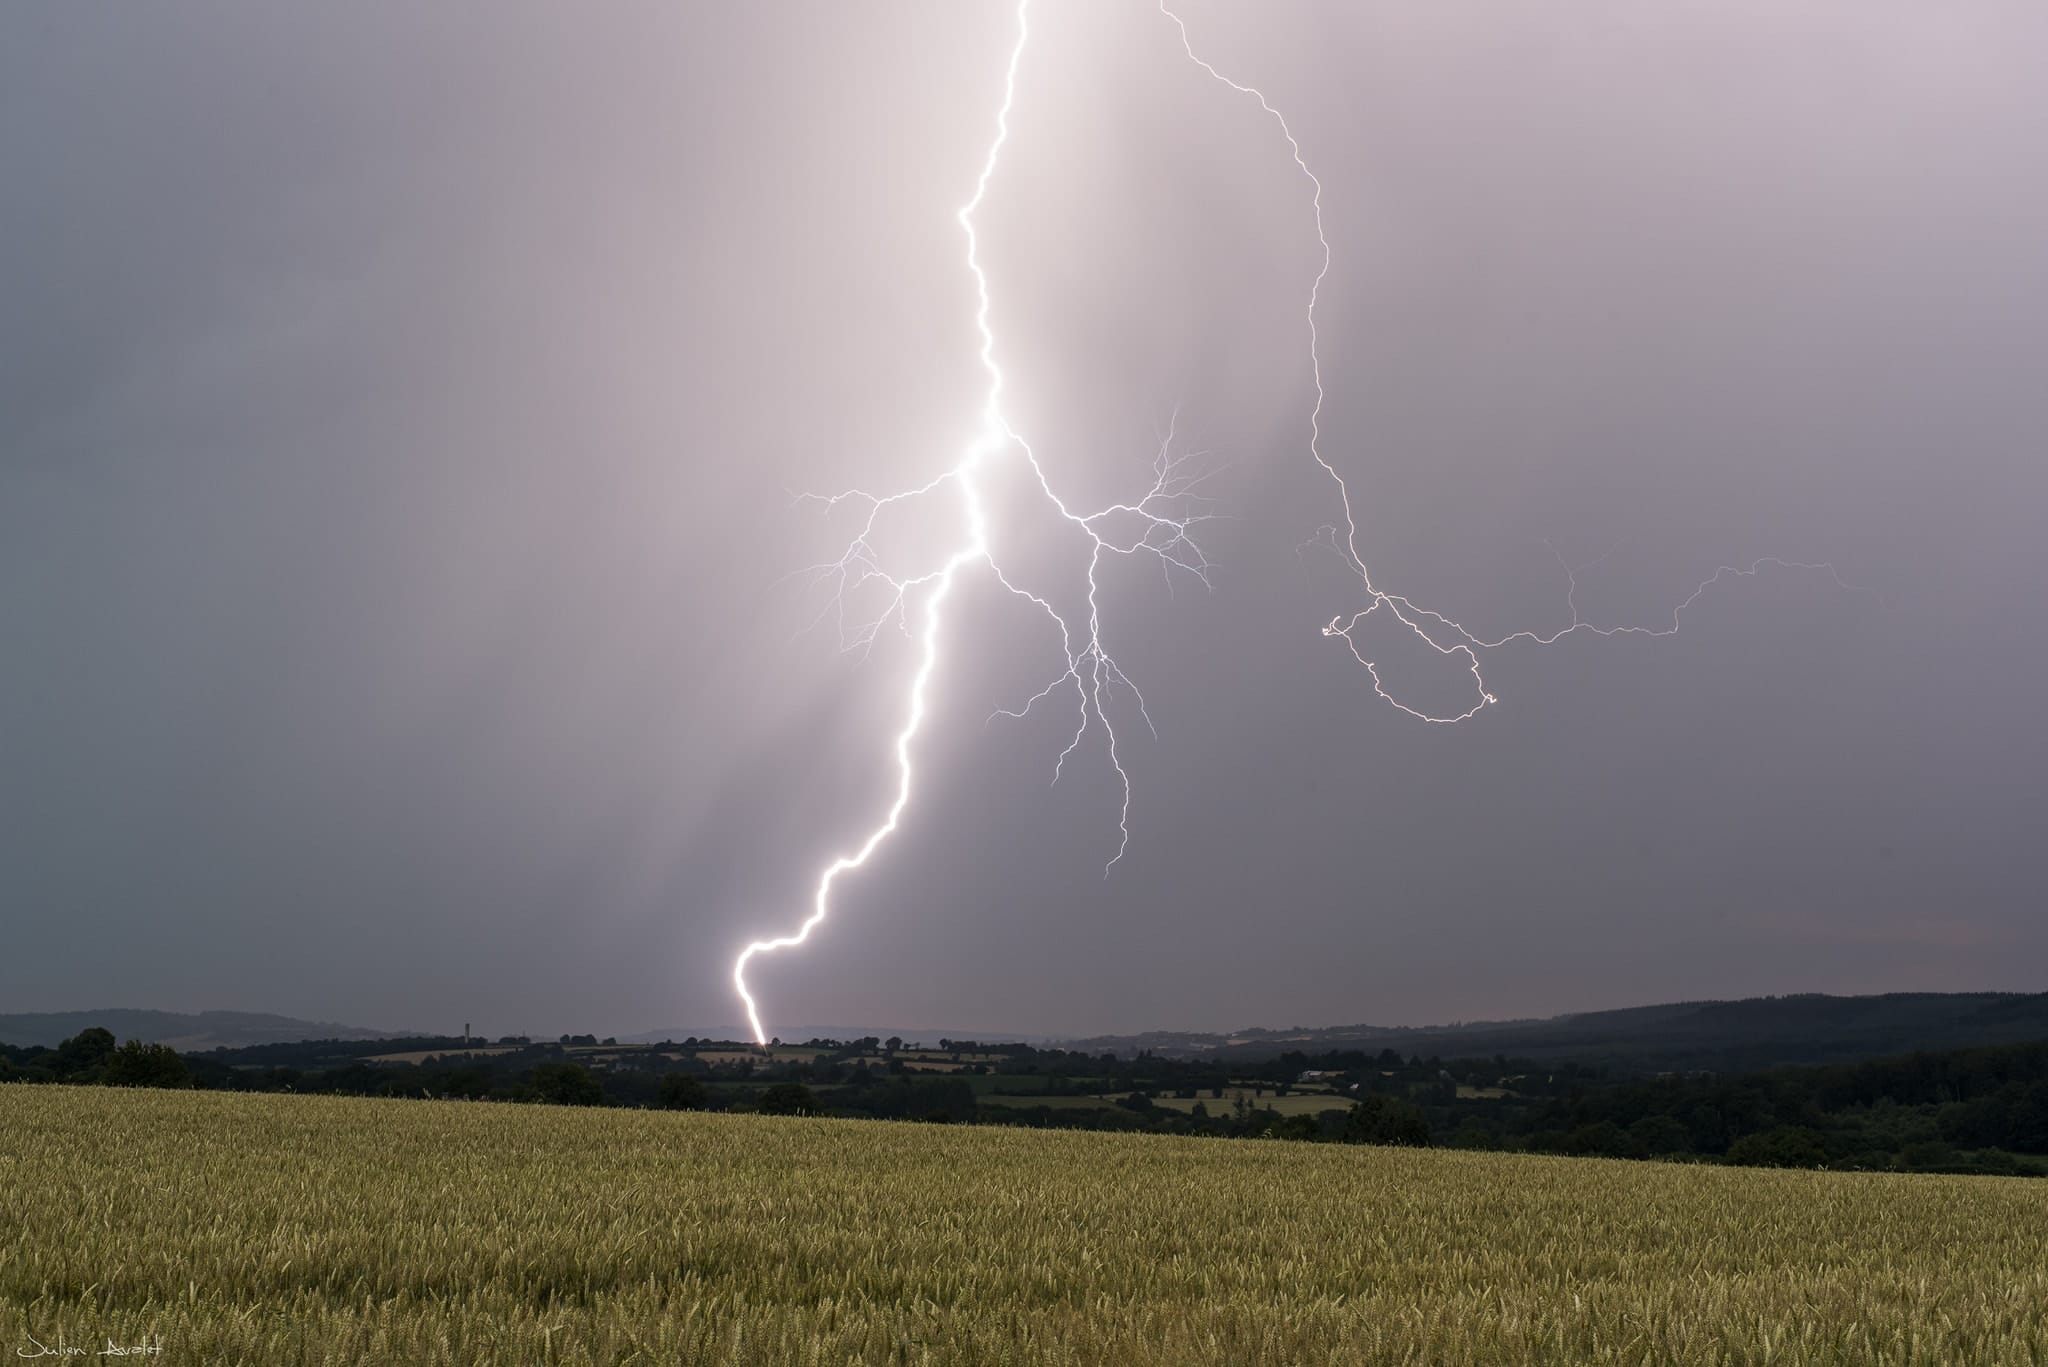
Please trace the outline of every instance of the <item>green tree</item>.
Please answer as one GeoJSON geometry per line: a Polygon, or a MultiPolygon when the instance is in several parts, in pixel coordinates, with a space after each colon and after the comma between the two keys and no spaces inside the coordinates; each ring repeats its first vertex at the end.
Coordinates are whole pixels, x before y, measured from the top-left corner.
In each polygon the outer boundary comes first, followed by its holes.
{"type": "Polygon", "coordinates": [[[696,1077],[683,1073],[672,1073],[663,1077],[657,1093],[658,1104],[665,1109],[701,1110],[707,1107],[709,1099],[705,1087],[696,1077]]]}
{"type": "Polygon", "coordinates": [[[1596,1123],[1580,1126],[1571,1131],[1564,1143],[1565,1150],[1573,1154],[1610,1157],[1626,1157],[1630,1151],[1629,1135],[1613,1120],[1603,1120],[1596,1123]]]}
{"type": "Polygon", "coordinates": [[[1746,1166],[1793,1167],[1809,1168],[1823,1166],[1826,1154],[1822,1136],[1808,1127],[1779,1127],[1763,1132],[1744,1136],[1729,1147],[1726,1158],[1729,1163],[1746,1166]]]}
{"type": "Polygon", "coordinates": [[[597,1105],[603,1102],[603,1089],[597,1079],[583,1065],[571,1063],[538,1064],[532,1071],[531,1080],[536,1096],[543,1102],[566,1105],[597,1105]]]}
{"type": "Polygon", "coordinates": [[[756,1101],[756,1109],[762,1114],[789,1115],[816,1113],[819,1109],[810,1090],[800,1083],[786,1082],[771,1085],[763,1090],[756,1101]]]}
{"type": "Polygon", "coordinates": [[[1350,1109],[1341,1136],[1344,1142],[1372,1144],[1425,1146],[1430,1142],[1427,1118],[1420,1107],[1398,1098],[1375,1094],[1366,1097],[1350,1109]]]}
{"type": "Polygon", "coordinates": [[[1309,1114],[1295,1114],[1283,1117],[1269,1133],[1274,1137],[1294,1141],[1314,1141],[1318,1136],[1318,1127],[1315,1117],[1309,1114]]]}
{"type": "Polygon", "coordinates": [[[1690,1133],[1685,1125],[1669,1115],[1650,1115],[1636,1121],[1628,1129],[1629,1144],[1634,1153],[1644,1156],[1658,1156],[1685,1152],[1690,1146],[1690,1133]]]}
{"type": "Polygon", "coordinates": [[[190,1073],[181,1057],[168,1046],[132,1038],[108,1056],[100,1078],[106,1085],[168,1088],[182,1088],[191,1086],[190,1073]]]}
{"type": "Polygon", "coordinates": [[[66,1081],[95,1081],[96,1073],[116,1051],[115,1035],[103,1028],[91,1027],[60,1043],[56,1051],[54,1062],[56,1075],[66,1081]]]}

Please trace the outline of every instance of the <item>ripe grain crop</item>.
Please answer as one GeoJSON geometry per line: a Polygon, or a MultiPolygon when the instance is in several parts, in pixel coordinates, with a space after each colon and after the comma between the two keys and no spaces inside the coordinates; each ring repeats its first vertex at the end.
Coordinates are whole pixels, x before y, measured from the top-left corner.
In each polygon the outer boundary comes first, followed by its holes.
{"type": "Polygon", "coordinates": [[[2041,1364],[2048,1361],[2048,1181],[1807,1172],[997,1128],[479,1104],[8,1085],[0,1099],[0,1352],[159,1345],[164,1363],[1309,1364],[2041,1364]]]}

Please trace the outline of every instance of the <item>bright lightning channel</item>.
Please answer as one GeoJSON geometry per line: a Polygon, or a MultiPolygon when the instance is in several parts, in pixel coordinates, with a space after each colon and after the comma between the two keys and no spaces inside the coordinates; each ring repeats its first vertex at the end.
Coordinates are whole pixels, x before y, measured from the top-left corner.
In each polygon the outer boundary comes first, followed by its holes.
{"type": "MultiPolygon", "coordinates": [[[[769,1043],[745,971],[755,956],[803,944],[829,914],[833,889],[842,875],[859,868],[898,830],[915,788],[912,748],[926,718],[931,685],[939,665],[944,607],[962,571],[985,567],[1000,586],[1044,612],[1060,631],[1065,668],[1018,709],[999,709],[999,715],[1022,717],[1042,702],[1071,688],[1076,728],[1054,764],[1055,782],[1094,726],[1120,786],[1118,839],[1104,876],[1128,849],[1131,787],[1107,704],[1119,686],[1127,690],[1149,730],[1144,698],[1103,645],[1098,573],[1105,555],[1155,557],[1170,583],[1177,568],[1207,586],[1211,567],[1192,533],[1212,515],[1198,489],[1208,474],[1196,463],[1202,453],[1174,455],[1171,426],[1153,463],[1153,483],[1138,500],[1077,514],[1055,491],[1035,452],[1002,411],[1005,377],[995,355],[990,293],[975,220],[1009,137],[1018,71],[1029,39],[1029,0],[1017,0],[1015,40],[1009,54],[995,130],[970,198],[955,214],[966,238],[965,263],[975,285],[979,360],[988,380],[978,429],[956,463],[921,486],[881,495],[858,489],[812,498],[830,508],[846,503],[866,508],[865,521],[841,557],[810,572],[835,588],[826,612],[836,612],[842,646],[865,651],[892,622],[907,632],[913,611],[918,616],[918,664],[909,684],[905,719],[893,742],[897,789],[884,817],[855,849],[828,862],[815,885],[810,914],[792,934],[748,943],[734,963],[733,978],[757,1045],[769,1043]],[[993,558],[980,480],[994,461],[1020,457],[1053,510],[1088,536],[1086,623],[1078,630],[1044,597],[1015,582],[993,558]],[[935,567],[908,577],[885,570],[874,544],[877,522],[886,508],[937,495],[946,489],[957,493],[963,538],[935,567]],[[885,588],[883,610],[865,621],[848,621],[847,594],[875,582],[885,588]],[[1137,529],[1120,539],[1105,529],[1119,524],[1137,529]]],[[[1764,557],[1744,567],[1720,566],[1673,609],[1669,624],[1604,626],[1584,620],[1577,605],[1578,574],[1591,567],[1562,561],[1571,621],[1551,632],[1522,630],[1494,639],[1482,638],[1447,616],[1378,586],[1358,546],[1360,534],[1350,486],[1321,448],[1325,398],[1316,310],[1333,259],[1322,211],[1323,185],[1310,168],[1287,121],[1259,89],[1230,79],[1197,53],[1184,20],[1161,0],[1159,11],[1175,25],[1186,58],[1215,80],[1254,101],[1275,122],[1309,187],[1320,258],[1305,314],[1314,399],[1309,415],[1309,454],[1336,487],[1343,524],[1322,527],[1310,544],[1339,554],[1356,575],[1369,601],[1349,616],[1340,613],[1322,628],[1325,636],[1343,639],[1379,698],[1410,717],[1439,725],[1464,721],[1498,701],[1481,672],[1481,654],[1519,641],[1547,646],[1572,634],[1669,636],[1678,632],[1683,612],[1723,579],[1755,577],[1767,567],[1824,572],[1847,589],[1831,565],[1764,557]],[[1435,713],[1395,698],[1355,635],[1362,624],[1383,610],[1438,655],[1462,657],[1472,679],[1475,699],[1460,712],[1435,713]]]]}
{"type": "Polygon", "coordinates": [[[944,606],[962,572],[984,566],[1001,586],[1048,616],[1060,632],[1064,665],[1044,688],[1004,715],[1021,718],[1042,702],[1070,689],[1075,707],[1075,730],[1054,765],[1055,782],[1094,727],[1120,786],[1118,841],[1105,866],[1105,876],[1128,848],[1131,786],[1108,705],[1119,686],[1127,692],[1150,729],[1143,696],[1104,646],[1098,574],[1106,556],[1152,556],[1169,579],[1179,569],[1207,586],[1210,566],[1192,532],[1212,515],[1198,490],[1205,476],[1194,455],[1174,455],[1170,428],[1153,464],[1153,483],[1137,500],[1077,513],[1057,494],[1036,455],[1002,410],[1006,379],[996,357],[989,288],[975,219],[1009,137],[1018,68],[1029,39],[1028,0],[1020,0],[995,131],[970,198],[956,213],[966,240],[965,261],[976,290],[975,324],[987,387],[978,431],[954,465],[921,486],[883,496],[857,489],[822,498],[827,507],[849,502],[867,509],[863,525],[841,558],[812,572],[834,586],[842,643],[865,650],[890,622],[906,627],[913,611],[918,615],[918,665],[910,683],[905,721],[894,739],[897,789],[885,816],[856,848],[826,864],[815,886],[810,914],[792,934],[749,943],[734,964],[733,979],[758,1045],[768,1039],[745,975],[754,956],[802,944],[829,913],[832,892],[840,876],[862,866],[897,829],[912,796],[915,774],[911,749],[927,715],[931,683],[939,665],[944,606]],[[997,460],[1021,458],[1052,510],[1087,536],[1086,624],[1071,624],[1047,598],[1016,582],[991,556],[981,479],[997,460]],[[885,570],[873,546],[877,519],[891,505],[937,495],[944,489],[958,492],[963,539],[936,567],[910,577],[885,570]],[[849,626],[844,607],[849,591],[880,582],[887,604],[874,619],[849,626]]]}

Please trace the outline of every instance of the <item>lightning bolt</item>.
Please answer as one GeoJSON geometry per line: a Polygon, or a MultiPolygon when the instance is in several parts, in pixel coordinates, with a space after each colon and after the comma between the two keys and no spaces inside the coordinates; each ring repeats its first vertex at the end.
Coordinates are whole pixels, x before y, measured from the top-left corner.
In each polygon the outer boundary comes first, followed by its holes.
{"type": "Polygon", "coordinates": [[[1334,616],[1322,629],[1326,637],[1342,639],[1369,679],[1375,695],[1399,711],[1424,722],[1443,725],[1465,721],[1500,700],[1487,685],[1481,666],[1481,654],[1517,642],[1550,645],[1572,634],[1669,636],[1677,633],[1683,612],[1724,578],[1756,578],[1766,567],[1826,573],[1840,588],[1851,589],[1829,564],[1761,557],[1744,568],[1721,565],[1673,609],[1668,626],[1601,626],[1581,618],[1577,603],[1578,575],[1592,566],[1560,563],[1565,575],[1571,622],[1549,633],[1523,629],[1495,639],[1484,639],[1446,615],[1378,587],[1358,546],[1359,528],[1349,484],[1321,449],[1321,414],[1325,401],[1316,310],[1333,259],[1322,210],[1323,186],[1308,165],[1298,140],[1282,114],[1260,90],[1227,77],[1196,52],[1185,21],[1162,0],[1157,7],[1176,27],[1186,58],[1212,78],[1237,93],[1253,99],[1278,128],[1298,169],[1310,185],[1314,226],[1322,258],[1309,293],[1306,317],[1314,400],[1309,419],[1309,454],[1336,487],[1343,526],[1325,525],[1310,544],[1341,554],[1369,599],[1363,609],[1334,616]],[[1383,610],[1439,656],[1461,657],[1470,675],[1475,699],[1462,711],[1438,714],[1408,704],[1387,691],[1376,660],[1366,654],[1356,634],[1362,623],[1383,610]]]}
{"type": "Polygon", "coordinates": [[[812,577],[831,584],[842,644],[865,651],[892,624],[906,629],[917,618],[918,663],[910,683],[905,719],[894,740],[897,790],[883,818],[854,850],[827,863],[815,886],[810,913],[792,934],[749,943],[734,962],[733,979],[757,1043],[768,1043],[756,1002],[746,984],[746,969],[755,956],[803,944],[828,915],[839,877],[862,866],[897,831],[914,789],[913,747],[927,715],[931,685],[939,666],[945,605],[962,573],[985,569],[998,585],[1050,619],[1059,632],[1062,665],[1046,685],[1015,709],[999,709],[997,714],[1020,718],[1060,693],[1072,694],[1075,729],[1054,764],[1054,782],[1095,730],[1119,785],[1118,841],[1105,866],[1105,876],[1129,847],[1131,786],[1110,707],[1119,689],[1127,693],[1149,731],[1152,723],[1142,694],[1104,645],[1100,574],[1107,557],[1153,558],[1170,581],[1177,569],[1207,587],[1211,567],[1193,532],[1215,514],[1199,488],[1213,471],[1201,463],[1203,452],[1174,454],[1175,426],[1170,426],[1154,461],[1152,483],[1138,498],[1079,513],[1059,496],[1035,452],[1003,412],[1005,376],[997,359],[990,286],[982,264],[976,219],[1009,138],[1017,75],[1030,35],[1027,0],[1020,0],[995,131],[970,197],[955,214],[966,239],[965,261],[976,291],[975,327],[987,385],[978,430],[955,464],[919,486],[881,496],[859,488],[817,499],[828,508],[847,503],[866,510],[861,527],[839,560],[811,568],[812,577]],[[1001,461],[1020,461],[1052,511],[1086,536],[1086,617],[1071,624],[1049,598],[1016,581],[992,556],[982,479],[1001,461]],[[957,494],[963,538],[936,567],[912,576],[887,570],[875,547],[878,520],[887,509],[944,494],[957,494]],[[845,606],[849,592],[877,583],[883,588],[884,608],[870,620],[849,621],[845,606]]]}
{"type": "MultiPolygon", "coordinates": [[[[1217,515],[1200,487],[1215,472],[1200,452],[1176,454],[1177,412],[1152,462],[1153,483],[1137,499],[1078,513],[1058,494],[1033,448],[1003,412],[1006,379],[997,359],[990,286],[981,259],[976,219],[1009,138],[1018,72],[1030,37],[1029,0],[1019,0],[995,129],[970,197],[955,213],[965,238],[965,264],[975,286],[979,362],[988,380],[977,430],[955,463],[923,484],[883,495],[856,488],[830,495],[800,495],[831,510],[845,503],[866,512],[844,554],[807,572],[832,588],[825,612],[835,614],[842,647],[864,653],[892,625],[908,634],[916,619],[917,664],[909,685],[904,719],[892,742],[897,787],[885,814],[856,847],[826,863],[815,885],[808,917],[790,934],[750,942],[733,963],[733,980],[757,1044],[769,1042],[745,974],[755,956],[801,945],[828,917],[839,878],[862,867],[899,828],[916,786],[913,748],[927,716],[932,683],[940,668],[945,606],[962,574],[979,570],[1050,620],[1060,633],[1062,665],[1047,684],[1018,707],[993,714],[1020,719],[1058,695],[1071,694],[1075,729],[1053,764],[1055,783],[1094,730],[1119,785],[1118,840],[1104,867],[1105,877],[1129,848],[1131,787],[1109,705],[1122,689],[1151,731],[1145,698],[1104,645],[1099,575],[1108,557],[1154,558],[1171,588],[1176,569],[1208,587],[1211,565],[1194,536],[1199,525],[1217,515]],[[1087,537],[1085,620],[1072,624],[1046,596],[1016,581],[992,555],[982,479],[1003,462],[1020,462],[1051,510],[1087,537]],[[892,572],[876,549],[878,523],[886,511],[946,495],[957,496],[961,539],[935,565],[913,575],[892,572]],[[884,606],[870,618],[849,618],[848,595],[880,584],[884,606]]],[[[1758,576],[1766,567],[1824,572],[1848,589],[1830,566],[1764,557],[1743,568],[1722,565],[1673,610],[1669,624],[1604,626],[1584,620],[1577,605],[1578,575],[1591,567],[1562,560],[1571,622],[1548,633],[1526,630],[1487,640],[1445,615],[1378,586],[1359,548],[1360,531],[1349,484],[1322,450],[1323,381],[1316,310],[1333,258],[1322,209],[1323,190],[1287,121],[1260,90],[1227,77],[1196,52],[1186,24],[1163,0],[1157,8],[1175,27],[1187,59],[1224,86],[1255,101],[1277,126],[1308,185],[1321,260],[1307,299],[1306,320],[1314,400],[1309,415],[1309,454],[1335,486],[1343,523],[1322,527],[1308,544],[1341,555],[1364,589],[1367,605],[1324,625],[1323,635],[1344,640],[1378,697],[1408,716],[1434,724],[1460,723],[1498,701],[1481,673],[1481,654],[1518,642],[1550,645],[1572,634],[1668,636],[1677,633],[1683,612],[1723,579],[1758,576]],[[1438,655],[1460,657],[1470,672],[1476,700],[1462,711],[1438,714],[1395,698],[1355,635],[1362,624],[1383,610],[1438,655]]]]}

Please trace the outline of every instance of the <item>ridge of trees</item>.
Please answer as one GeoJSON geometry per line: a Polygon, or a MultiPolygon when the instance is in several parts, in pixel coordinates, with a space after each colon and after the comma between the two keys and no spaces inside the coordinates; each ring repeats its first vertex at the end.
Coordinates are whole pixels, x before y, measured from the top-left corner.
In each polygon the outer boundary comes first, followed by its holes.
{"type": "Polygon", "coordinates": [[[939,1050],[907,1049],[900,1039],[819,1040],[766,1050],[711,1039],[622,1046],[584,1034],[538,1043],[520,1036],[471,1044],[455,1039],[308,1042],[184,1054],[93,1027],[50,1048],[0,1046],[0,1082],[210,1088],[886,1118],[1378,1144],[1404,1144],[1753,1165],[2048,1175],[2048,1041],[1910,1054],[1855,1063],[1737,1073],[1628,1074],[1573,1061],[1403,1056],[1394,1050],[1290,1051],[1265,1061],[1136,1057],[946,1039],[939,1050]]]}

